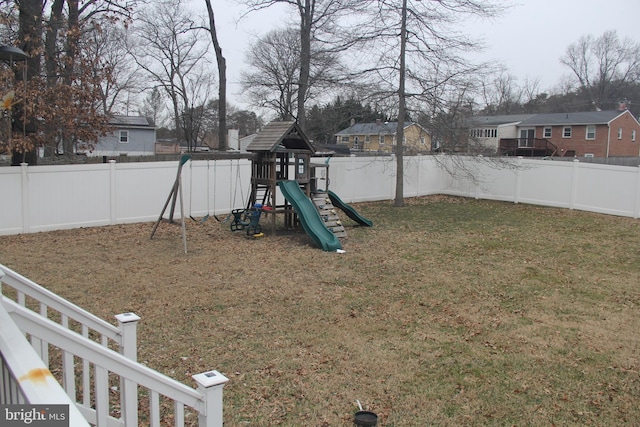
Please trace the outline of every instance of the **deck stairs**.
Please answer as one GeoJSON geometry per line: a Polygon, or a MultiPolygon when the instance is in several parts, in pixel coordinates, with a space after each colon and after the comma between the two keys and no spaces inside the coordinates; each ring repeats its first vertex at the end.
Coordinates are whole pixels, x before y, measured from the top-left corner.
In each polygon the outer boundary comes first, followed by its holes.
{"type": "Polygon", "coordinates": [[[318,192],[311,195],[312,200],[325,224],[326,227],[334,233],[336,237],[341,238],[347,237],[346,231],[337,213],[337,210],[325,192],[318,192]]]}

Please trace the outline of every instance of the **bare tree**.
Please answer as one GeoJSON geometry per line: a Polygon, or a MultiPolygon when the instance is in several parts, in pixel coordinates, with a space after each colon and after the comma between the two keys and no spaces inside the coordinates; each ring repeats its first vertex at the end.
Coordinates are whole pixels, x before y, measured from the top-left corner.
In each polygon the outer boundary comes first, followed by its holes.
{"type": "Polygon", "coordinates": [[[313,72],[312,67],[313,57],[321,52],[341,52],[360,40],[359,36],[355,35],[353,30],[360,27],[352,25],[348,18],[353,18],[355,13],[365,8],[368,2],[361,0],[241,0],[252,10],[258,10],[267,8],[276,4],[287,4],[295,8],[298,16],[299,56],[300,60],[298,72],[296,102],[296,118],[299,125],[304,129],[306,128],[306,113],[305,108],[306,102],[309,98],[308,93],[312,85],[311,77],[313,72]],[[314,41],[316,46],[312,48],[314,41]]]}
{"type": "Polygon", "coordinates": [[[149,76],[154,83],[164,91],[170,101],[176,130],[180,129],[190,150],[197,145],[197,106],[204,105],[209,97],[211,86],[210,74],[204,69],[207,62],[207,45],[202,43],[201,30],[186,13],[181,0],[164,0],[155,3],[153,8],[145,10],[137,21],[138,25],[136,29],[137,41],[131,49],[138,64],[149,76]]]}
{"type": "Polygon", "coordinates": [[[317,94],[321,93],[335,82],[337,78],[335,70],[339,68],[336,54],[315,49],[315,43],[312,43],[312,51],[307,89],[304,94],[300,95],[301,87],[299,79],[301,65],[299,33],[294,28],[272,30],[257,41],[251,48],[247,55],[247,62],[251,69],[241,74],[241,84],[243,89],[257,105],[274,110],[282,120],[289,120],[297,116],[297,100],[302,96],[305,103],[317,94]]]}
{"type": "Polygon", "coordinates": [[[226,96],[226,60],[222,53],[222,49],[220,45],[216,30],[215,17],[210,0],[205,0],[209,19],[209,30],[216,56],[218,68],[219,89],[218,94],[219,121],[218,126],[218,149],[225,152],[228,148],[226,116],[227,116],[226,109],[227,105],[226,96]]]}
{"type": "Polygon", "coordinates": [[[594,108],[601,108],[601,104],[608,98],[613,83],[638,83],[640,79],[640,43],[636,42],[629,38],[619,39],[616,31],[607,31],[601,36],[596,38],[591,35],[583,36],[576,42],[570,45],[561,59],[561,63],[570,69],[578,84],[579,88],[585,92],[594,108]]]}
{"type": "Polygon", "coordinates": [[[125,41],[128,36],[126,29],[116,26],[110,21],[105,21],[101,23],[94,23],[92,31],[88,32],[87,54],[92,56],[98,68],[93,70],[94,74],[105,73],[110,77],[102,81],[100,88],[101,111],[106,115],[118,114],[128,114],[131,95],[139,92],[143,84],[138,68],[129,52],[125,41]]]}
{"type": "Polygon", "coordinates": [[[366,71],[370,78],[382,82],[380,96],[393,97],[398,102],[398,127],[396,135],[396,158],[398,175],[396,179],[395,206],[403,206],[403,131],[406,105],[409,101],[415,103],[429,98],[433,99],[433,94],[439,87],[480,71],[479,65],[469,63],[460,53],[478,48],[478,45],[463,34],[454,30],[454,24],[463,16],[492,16],[500,11],[498,5],[478,0],[441,0],[436,2],[413,0],[370,0],[371,18],[366,26],[370,30],[366,38],[375,41],[379,54],[366,71]]]}
{"type": "Polygon", "coordinates": [[[492,115],[509,114],[517,114],[523,100],[524,90],[517,83],[517,78],[513,75],[502,71],[501,73],[481,82],[482,100],[485,105],[483,113],[492,115]]]}
{"type": "Polygon", "coordinates": [[[142,105],[138,112],[140,115],[151,118],[153,121],[155,126],[160,126],[163,119],[163,113],[165,109],[165,103],[161,93],[157,87],[154,87],[148,95],[145,98],[142,103],[142,105]]]}

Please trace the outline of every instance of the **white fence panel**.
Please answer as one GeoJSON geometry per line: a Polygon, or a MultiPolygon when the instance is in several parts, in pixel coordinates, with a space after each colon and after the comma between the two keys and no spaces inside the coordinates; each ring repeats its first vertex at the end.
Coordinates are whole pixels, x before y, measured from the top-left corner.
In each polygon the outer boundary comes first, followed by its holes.
{"type": "Polygon", "coordinates": [[[23,183],[26,194],[26,203],[28,210],[24,214],[24,219],[26,223],[25,231],[34,232],[51,230],[53,225],[58,229],[106,225],[110,223],[109,211],[110,201],[108,196],[110,192],[109,185],[109,164],[100,164],[98,165],[77,165],[73,167],[55,166],[28,167],[26,183],[23,183]]]}
{"type": "Polygon", "coordinates": [[[519,176],[518,192],[516,201],[525,203],[548,206],[570,208],[571,206],[571,196],[574,186],[574,180],[575,168],[578,163],[528,160],[522,162],[518,172],[519,176]]]}
{"type": "Polygon", "coordinates": [[[467,194],[471,197],[504,201],[514,201],[518,179],[517,173],[518,169],[517,159],[500,159],[479,157],[479,158],[465,157],[451,159],[451,164],[448,169],[448,173],[453,175],[455,184],[458,181],[468,181],[467,188],[474,192],[467,194]]]}
{"type": "MultiPolygon", "coordinates": [[[[113,223],[124,223],[152,221],[157,219],[167,198],[171,191],[177,175],[177,162],[151,162],[147,163],[130,163],[114,164],[114,186],[112,190],[114,215],[113,223]]],[[[179,201],[175,211],[177,215],[173,218],[179,218],[180,212],[179,201]]],[[[168,218],[169,208],[164,216],[168,218]]]]}
{"type": "Polygon", "coordinates": [[[444,182],[444,194],[469,197],[477,197],[478,188],[478,184],[469,173],[464,173],[464,167],[469,167],[469,165],[476,165],[470,160],[468,161],[462,160],[462,165],[456,164],[457,160],[449,156],[440,155],[437,160],[439,167],[443,172],[441,176],[444,182]]]}
{"type": "Polygon", "coordinates": [[[2,198],[0,200],[0,234],[17,234],[23,232],[23,205],[23,187],[22,182],[23,176],[19,168],[15,167],[2,167],[0,170],[0,185],[2,198]]]}
{"type": "Polygon", "coordinates": [[[578,184],[573,199],[572,208],[577,209],[614,215],[638,217],[638,207],[640,175],[640,168],[633,168],[629,167],[621,169],[613,166],[581,163],[576,178],[578,184]]]}
{"type": "Polygon", "coordinates": [[[443,169],[434,156],[419,156],[420,166],[418,170],[418,190],[416,196],[422,196],[443,193],[446,186],[446,182],[445,178],[448,176],[443,169]]]}
{"type": "Polygon", "coordinates": [[[329,174],[330,178],[330,189],[347,203],[393,199],[395,184],[395,157],[391,156],[379,157],[353,157],[332,158],[330,162],[329,174]]]}

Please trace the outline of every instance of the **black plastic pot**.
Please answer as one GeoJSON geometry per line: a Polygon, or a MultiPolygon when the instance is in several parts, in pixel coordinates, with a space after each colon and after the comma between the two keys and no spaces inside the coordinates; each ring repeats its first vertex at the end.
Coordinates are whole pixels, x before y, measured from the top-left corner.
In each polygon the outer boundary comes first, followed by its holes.
{"type": "Polygon", "coordinates": [[[377,414],[369,411],[359,411],[355,413],[354,419],[354,423],[356,426],[367,427],[373,427],[377,426],[378,418],[377,414]]]}

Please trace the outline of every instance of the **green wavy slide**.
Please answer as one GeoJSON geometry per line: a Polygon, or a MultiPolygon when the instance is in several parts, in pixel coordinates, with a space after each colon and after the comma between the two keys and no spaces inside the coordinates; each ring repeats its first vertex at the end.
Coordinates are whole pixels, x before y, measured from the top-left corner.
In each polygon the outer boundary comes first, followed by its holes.
{"type": "Polygon", "coordinates": [[[302,191],[296,181],[282,181],[278,182],[279,188],[286,199],[293,207],[305,231],[314,241],[317,245],[325,251],[336,251],[343,248],[339,240],[332,231],[327,228],[324,223],[312,201],[302,191]]]}
{"type": "Polygon", "coordinates": [[[343,202],[336,194],[331,191],[327,192],[332,204],[346,213],[348,217],[356,222],[361,225],[372,227],[374,223],[361,215],[351,206],[343,202]]]}

